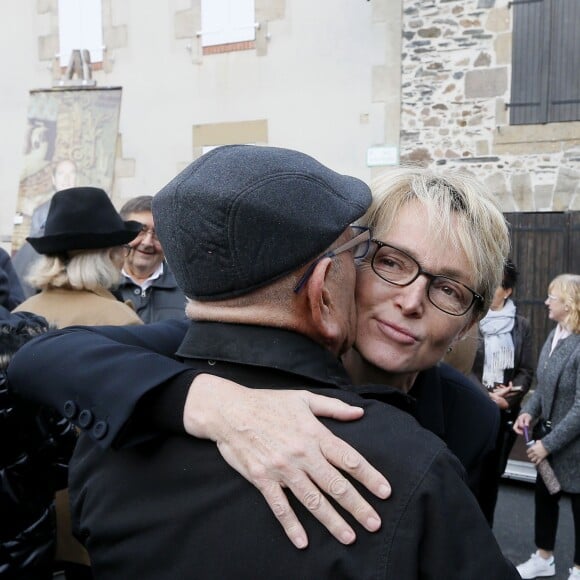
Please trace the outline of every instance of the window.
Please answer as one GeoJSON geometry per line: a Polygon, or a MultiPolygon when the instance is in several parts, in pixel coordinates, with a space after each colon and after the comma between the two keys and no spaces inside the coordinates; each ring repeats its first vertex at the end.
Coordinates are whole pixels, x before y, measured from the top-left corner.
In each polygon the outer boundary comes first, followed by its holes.
{"type": "Polygon", "coordinates": [[[255,15],[254,0],[201,0],[202,47],[237,43],[255,40],[255,15]]]}
{"type": "Polygon", "coordinates": [[[510,121],[511,125],[573,121],[580,120],[580,26],[580,0],[514,0],[509,3],[513,11],[512,80],[511,86],[510,121]]]}
{"type": "Polygon", "coordinates": [[[61,67],[66,67],[70,59],[71,51],[77,49],[89,49],[91,57],[91,62],[101,62],[103,58],[103,37],[101,0],[58,0],[59,42],[60,63],[61,67]]]}

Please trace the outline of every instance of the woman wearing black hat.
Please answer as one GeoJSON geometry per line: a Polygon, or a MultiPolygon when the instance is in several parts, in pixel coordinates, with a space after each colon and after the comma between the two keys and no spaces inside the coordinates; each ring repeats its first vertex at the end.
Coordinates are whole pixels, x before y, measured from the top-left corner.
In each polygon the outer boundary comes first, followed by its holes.
{"type": "Polygon", "coordinates": [[[60,328],[73,325],[113,325],[140,324],[141,320],[130,307],[116,300],[110,290],[118,284],[121,278],[120,271],[126,252],[125,245],[134,239],[141,230],[141,223],[129,221],[123,222],[104,190],[91,187],[75,187],[57,192],[52,198],[44,233],[41,237],[30,237],[26,239],[42,257],[34,266],[28,278],[29,283],[42,291],[22,303],[16,310],[33,312],[44,316],[52,324],[60,328]]]}
{"type": "MultiPolygon", "coordinates": [[[[143,324],[137,314],[127,305],[117,300],[110,290],[118,284],[121,278],[121,269],[126,253],[125,244],[133,240],[141,230],[142,224],[132,221],[123,221],[105,192],[94,187],[76,187],[57,192],[52,198],[43,236],[26,238],[41,257],[32,268],[27,281],[41,291],[20,304],[15,310],[31,312],[45,317],[51,325],[61,328],[74,325],[130,325],[143,324]]],[[[57,494],[57,524],[58,534],[56,559],[65,562],[67,580],[90,578],[89,560],[84,549],[71,535],[68,507],[68,492],[62,491],[57,494]]]]}

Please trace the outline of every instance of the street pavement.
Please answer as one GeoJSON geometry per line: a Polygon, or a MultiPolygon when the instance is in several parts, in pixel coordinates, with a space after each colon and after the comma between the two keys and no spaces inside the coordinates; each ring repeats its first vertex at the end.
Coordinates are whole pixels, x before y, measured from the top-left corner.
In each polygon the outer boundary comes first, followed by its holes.
{"type": "MultiPolygon", "coordinates": [[[[506,557],[516,565],[528,559],[531,553],[535,551],[534,540],[534,485],[529,483],[522,483],[511,480],[502,480],[496,510],[493,530],[498,542],[506,557]]],[[[556,575],[550,578],[556,580],[567,580],[574,555],[574,532],[572,515],[570,503],[568,498],[564,497],[560,500],[560,516],[555,551],[556,575]]]]}

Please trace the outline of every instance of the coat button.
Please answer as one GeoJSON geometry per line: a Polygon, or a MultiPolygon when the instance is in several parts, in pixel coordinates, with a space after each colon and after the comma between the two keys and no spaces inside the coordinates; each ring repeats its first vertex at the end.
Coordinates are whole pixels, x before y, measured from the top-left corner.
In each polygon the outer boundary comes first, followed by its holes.
{"type": "Polygon", "coordinates": [[[106,435],[108,431],[108,424],[104,421],[97,421],[94,426],[93,429],[93,436],[98,440],[103,439],[106,435]]]}
{"type": "Polygon", "coordinates": [[[78,423],[80,427],[84,429],[89,428],[93,421],[93,415],[91,411],[89,410],[84,410],[80,412],[78,419],[78,423]]]}
{"type": "Polygon", "coordinates": [[[76,404],[73,400],[69,400],[64,403],[63,412],[64,416],[69,419],[71,419],[75,417],[77,413],[78,409],[76,404]]]}
{"type": "Polygon", "coordinates": [[[135,288],[134,291],[133,291],[135,295],[140,295],[141,293],[141,289],[139,288],[135,288]]]}

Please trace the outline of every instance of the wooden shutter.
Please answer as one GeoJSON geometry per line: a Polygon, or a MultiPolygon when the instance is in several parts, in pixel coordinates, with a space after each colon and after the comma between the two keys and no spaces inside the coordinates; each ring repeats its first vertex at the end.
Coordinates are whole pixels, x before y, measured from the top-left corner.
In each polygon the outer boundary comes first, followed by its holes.
{"type": "Polygon", "coordinates": [[[512,66],[511,96],[509,105],[510,111],[510,124],[514,125],[547,122],[547,97],[549,56],[550,20],[549,16],[550,0],[515,0],[511,4],[513,13],[512,66]]]}
{"type": "Polygon", "coordinates": [[[548,110],[548,122],[556,122],[580,120],[580,0],[552,0],[552,14],[551,21],[552,34],[550,68],[548,110]]]}

